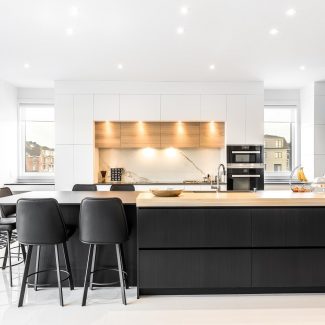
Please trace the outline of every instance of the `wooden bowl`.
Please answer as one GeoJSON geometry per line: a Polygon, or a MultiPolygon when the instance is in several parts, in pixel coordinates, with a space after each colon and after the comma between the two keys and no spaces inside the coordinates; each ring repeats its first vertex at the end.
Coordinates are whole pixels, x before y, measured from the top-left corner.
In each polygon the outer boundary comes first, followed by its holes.
{"type": "Polygon", "coordinates": [[[184,191],[181,189],[169,189],[165,190],[153,189],[151,191],[155,196],[160,197],[177,197],[184,191]]]}

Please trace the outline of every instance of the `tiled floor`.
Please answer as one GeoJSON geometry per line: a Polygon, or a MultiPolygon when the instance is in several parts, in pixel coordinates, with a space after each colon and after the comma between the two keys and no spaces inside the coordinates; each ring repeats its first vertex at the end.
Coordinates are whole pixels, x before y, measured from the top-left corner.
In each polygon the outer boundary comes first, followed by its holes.
{"type": "Polygon", "coordinates": [[[200,296],[146,296],[137,301],[135,288],[127,290],[128,303],[127,307],[121,304],[119,288],[99,289],[90,292],[87,307],[81,307],[82,288],[78,288],[72,292],[68,289],[64,289],[65,308],[59,307],[57,289],[45,289],[36,292],[28,288],[24,307],[17,309],[17,303],[21,279],[22,267],[14,267],[14,287],[10,289],[8,270],[0,271],[0,324],[35,325],[64,325],[68,324],[89,325],[97,324],[101,325],[130,324],[134,325],[185,324],[293,324],[325,324],[325,294],[285,295],[222,295],[200,296]]]}

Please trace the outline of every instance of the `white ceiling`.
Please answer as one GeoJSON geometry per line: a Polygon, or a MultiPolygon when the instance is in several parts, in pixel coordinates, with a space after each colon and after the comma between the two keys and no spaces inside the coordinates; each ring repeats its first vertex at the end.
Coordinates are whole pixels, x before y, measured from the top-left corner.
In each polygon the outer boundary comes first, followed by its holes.
{"type": "Polygon", "coordinates": [[[312,81],[325,79],[325,0],[118,0],[0,0],[0,78],[19,86],[32,87],[53,87],[53,80],[117,80],[140,81],[205,81],[264,80],[267,88],[300,87],[312,81]],[[284,12],[293,7],[298,12],[294,17],[288,18],[284,12]],[[189,14],[184,16],[179,13],[182,5],[187,5],[190,9],[189,14]],[[75,18],[70,15],[71,6],[76,6],[80,12],[75,18]],[[280,33],[275,36],[269,35],[269,29],[276,27],[280,33]],[[75,34],[67,37],[66,31],[68,27],[74,28],[75,34]],[[184,26],[184,35],[178,35],[175,30],[180,26],[184,26]],[[117,69],[119,62],[125,67],[121,70],[117,69]],[[298,69],[302,65],[306,66],[305,72],[298,69]],[[23,68],[27,61],[30,65],[29,69],[23,68]],[[215,70],[208,69],[211,64],[215,64],[215,70]]]}

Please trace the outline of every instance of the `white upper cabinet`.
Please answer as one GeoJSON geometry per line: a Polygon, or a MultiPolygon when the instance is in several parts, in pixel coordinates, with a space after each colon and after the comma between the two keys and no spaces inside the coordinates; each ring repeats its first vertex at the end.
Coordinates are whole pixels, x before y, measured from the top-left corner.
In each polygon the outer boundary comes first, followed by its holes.
{"type": "Polygon", "coordinates": [[[226,134],[226,140],[227,144],[246,144],[246,96],[242,95],[231,95],[227,97],[227,111],[226,134]]]}
{"type": "Polygon", "coordinates": [[[255,144],[264,145],[264,99],[263,95],[250,95],[246,97],[246,144],[255,144]]]}
{"type": "Polygon", "coordinates": [[[119,121],[120,117],[119,106],[119,95],[107,94],[97,94],[95,95],[94,96],[94,120],[97,121],[119,121]]]}
{"type": "Polygon", "coordinates": [[[202,95],[201,98],[201,121],[226,121],[227,117],[227,96],[223,95],[202,95]]]}
{"type": "Polygon", "coordinates": [[[200,95],[161,95],[161,121],[200,121],[201,102],[200,95]]]}
{"type": "Polygon", "coordinates": [[[120,121],[160,121],[160,95],[120,95],[120,121]]]}
{"type": "Polygon", "coordinates": [[[73,120],[74,120],[73,115],[73,95],[57,95],[55,99],[55,140],[56,144],[73,144],[74,135],[73,120]]]}
{"type": "Polygon", "coordinates": [[[93,144],[94,140],[93,125],[94,124],[93,119],[93,95],[75,95],[74,98],[74,144],[93,144]]]}

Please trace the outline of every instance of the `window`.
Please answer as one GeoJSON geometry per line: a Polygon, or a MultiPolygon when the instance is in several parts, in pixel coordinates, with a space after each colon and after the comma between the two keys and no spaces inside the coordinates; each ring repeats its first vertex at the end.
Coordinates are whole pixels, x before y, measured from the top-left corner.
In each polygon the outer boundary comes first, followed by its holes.
{"type": "Polygon", "coordinates": [[[265,151],[264,160],[266,168],[265,169],[265,174],[266,178],[280,179],[289,177],[292,170],[296,164],[296,160],[295,156],[297,151],[296,148],[296,108],[266,106],[264,112],[264,141],[265,151]]]}
{"type": "Polygon", "coordinates": [[[54,137],[55,133],[54,110],[53,105],[22,104],[19,108],[20,135],[19,176],[21,178],[53,178],[54,174],[54,137]]]}

